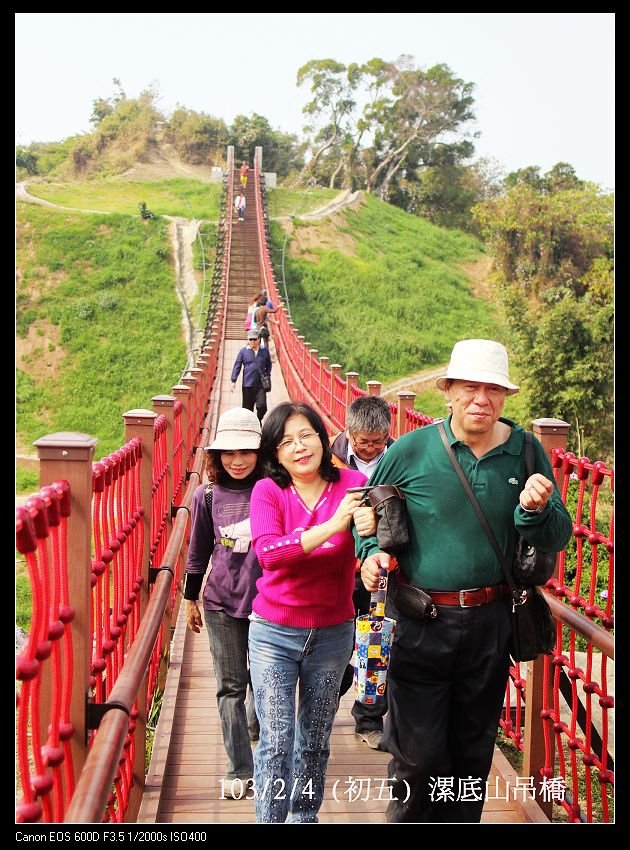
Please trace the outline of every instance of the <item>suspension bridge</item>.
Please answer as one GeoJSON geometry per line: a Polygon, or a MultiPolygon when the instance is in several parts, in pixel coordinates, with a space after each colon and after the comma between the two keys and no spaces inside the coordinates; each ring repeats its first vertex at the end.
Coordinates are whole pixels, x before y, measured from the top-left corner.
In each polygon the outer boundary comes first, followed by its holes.
{"type": "MultiPolygon", "coordinates": [[[[192,494],[203,478],[204,447],[211,442],[219,415],[240,403],[240,387],[233,393],[229,376],[238,350],[244,345],[246,308],[263,289],[279,308],[270,343],[273,368],[269,407],[286,400],[304,400],[318,408],[331,434],[344,429],[347,406],[360,395],[381,393],[378,380],[359,386],[359,376],[332,363],[301,335],[284,307],[273,266],[261,148],[257,149],[246,190],[247,212],[243,223],[234,214],[234,195],[239,186],[232,147],[228,149],[216,253],[203,338],[179,383],[151,399],[151,408],[125,411],[126,443],[117,451],[94,463],[95,439],[86,434],[56,433],[37,439],[41,488],[15,511],[17,547],[27,563],[33,599],[31,629],[16,662],[16,823],[207,824],[230,823],[254,823],[254,805],[245,787],[241,800],[226,799],[221,787],[225,759],[207,636],[186,630],[181,597],[192,494]]],[[[614,470],[566,451],[568,423],[541,417],[532,427],[549,454],[560,489],[574,519],[574,535],[544,592],[556,622],[557,638],[554,654],[512,667],[499,732],[522,757],[522,767],[516,770],[498,747],[487,785],[482,823],[612,822],[614,763],[612,670],[614,666],[614,520],[601,506],[600,491],[614,489],[614,470]],[[553,779],[557,779],[557,795],[547,793],[553,779]]],[[[382,823],[387,802],[386,769],[389,756],[353,739],[352,690],[341,701],[334,726],[321,823],[382,823]]],[[[393,437],[433,422],[414,408],[414,393],[402,389],[391,404],[393,437]]]]}

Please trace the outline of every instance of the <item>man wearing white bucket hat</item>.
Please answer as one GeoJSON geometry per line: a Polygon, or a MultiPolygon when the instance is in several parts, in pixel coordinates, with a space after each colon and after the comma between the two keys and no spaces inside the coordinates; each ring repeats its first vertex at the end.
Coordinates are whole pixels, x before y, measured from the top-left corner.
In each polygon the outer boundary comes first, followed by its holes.
{"type": "MultiPolygon", "coordinates": [[[[400,571],[394,575],[397,582],[414,584],[432,596],[433,605],[422,618],[416,611],[392,612],[398,623],[391,651],[388,684],[388,711],[381,748],[392,754],[389,770],[393,798],[387,808],[387,822],[479,822],[508,675],[509,659],[508,647],[512,626],[511,599],[498,559],[465,492],[434,423],[404,435],[391,446],[368,483],[398,485],[406,498],[410,543],[398,556],[400,571]],[[449,793],[441,794],[438,782],[449,783],[449,793]],[[472,779],[475,791],[465,792],[472,779]]],[[[535,473],[528,478],[525,469],[523,428],[501,415],[506,397],[520,390],[509,378],[507,353],[502,344],[491,340],[469,339],[455,343],[446,375],[436,380],[452,412],[443,424],[449,443],[507,559],[511,563],[519,534],[542,551],[561,551],[571,536],[571,518],[564,507],[544,447],[534,438],[535,473]]],[[[377,589],[379,567],[389,565],[391,557],[378,549],[376,537],[357,538],[357,556],[363,561],[362,577],[367,590],[377,589]]]]}

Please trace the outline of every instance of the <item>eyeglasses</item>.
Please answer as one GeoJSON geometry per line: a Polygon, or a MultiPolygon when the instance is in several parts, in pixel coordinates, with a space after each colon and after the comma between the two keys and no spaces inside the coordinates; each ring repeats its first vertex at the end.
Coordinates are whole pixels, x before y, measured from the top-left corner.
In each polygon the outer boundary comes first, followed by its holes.
{"type": "Polygon", "coordinates": [[[320,439],[318,434],[314,432],[304,432],[293,439],[284,439],[276,447],[278,451],[295,451],[298,445],[299,444],[307,446],[316,444],[316,442],[320,439]]]}
{"type": "Polygon", "coordinates": [[[366,449],[370,448],[383,449],[387,442],[387,437],[372,440],[368,440],[358,439],[351,435],[350,436],[351,440],[354,446],[359,449],[366,449]]]}

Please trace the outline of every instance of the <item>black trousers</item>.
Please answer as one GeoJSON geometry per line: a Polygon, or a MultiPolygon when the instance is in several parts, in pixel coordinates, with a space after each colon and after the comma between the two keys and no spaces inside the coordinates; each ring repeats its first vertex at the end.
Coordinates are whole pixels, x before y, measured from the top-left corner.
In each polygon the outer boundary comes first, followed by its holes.
{"type": "Polygon", "coordinates": [[[266,391],[260,386],[248,387],[242,386],[242,406],[247,409],[253,411],[255,405],[258,418],[261,423],[267,411],[266,391]]]}
{"type": "MultiPolygon", "coordinates": [[[[356,732],[383,731],[383,718],[387,711],[387,695],[382,699],[378,700],[375,704],[367,704],[355,701],[351,710],[352,715],[355,721],[356,732]]],[[[353,595],[353,603],[355,611],[358,615],[368,614],[371,594],[365,588],[361,579],[360,573],[355,573],[355,589],[353,595]]],[[[390,616],[387,610],[385,615],[390,616]]]]}
{"type": "Polygon", "coordinates": [[[436,619],[412,620],[392,610],[391,615],[397,619],[388,674],[388,713],[381,747],[393,755],[388,770],[394,799],[387,806],[387,822],[480,822],[508,674],[509,660],[508,643],[511,632],[511,603],[509,599],[501,599],[480,607],[439,606],[436,619]]]}

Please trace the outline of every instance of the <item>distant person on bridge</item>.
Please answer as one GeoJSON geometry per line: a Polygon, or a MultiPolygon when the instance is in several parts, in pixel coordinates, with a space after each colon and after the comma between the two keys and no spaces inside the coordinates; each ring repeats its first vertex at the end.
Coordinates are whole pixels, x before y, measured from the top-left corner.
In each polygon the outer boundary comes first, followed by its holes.
{"type": "Polygon", "coordinates": [[[277,320],[269,318],[270,314],[277,313],[277,308],[274,308],[272,302],[267,299],[266,293],[262,293],[253,311],[250,326],[252,330],[257,330],[261,340],[261,347],[265,348],[268,347],[268,341],[270,336],[270,332],[267,323],[269,321],[277,324],[277,320]]]}
{"type": "Polygon", "coordinates": [[[243,189],[246,189],[248,179],[249,167],[246,161],[243,161],[240,170],[240,182],[243,189]]]}
{"type": "Polygon", "coordinates": [[[346,493],[347,488],[364,484],[366,479],[360,471],[334,468],[326,428],[318,412],[303,402],[284,402],[271,410],[262,430],[261,453],[267,477],[258,482],[252,495],[252,537],[263,572],[252,607],[249,642],[252,683],[261,737],[254,755],[254,794],[257,823],[316,823],[323,797],[331,731],[335,715],[340,681],[355,644],[352,596],[356,556],[350,526],[353,521],[359,534],[371,534],[375,531],[374,510],[360,506],[361,493],[346,493]]]}
{"type": "MultiPolygon", "coordinates": [[[[405,497],[411,543],[398,554],[399,570],[393,574],[396,583],[411,583],[429,593],[435,606],[421,617],[416,607],[395,608],[395,583],[391,616],[397,620],[388,673],[388,710],[381,748],[393,755],[388,768],[392,797],[387,808],[387,822],[479,822],[508,678],[512,601],[499,560],[450,461],[436,422],[403,435],[391,446],[371,477],[370,484],[398,484],[405,497]]],[[[536,473],[526,478],[523,428],[501,415],[507,397],[520,389],[509,380],[507,351],[499,342],[475,339],[460,341],[454,346],[446,375],[435,380],[453,411],[443,423],[447,438],[509,563],[513,560],[518,534],[543,551],[561,551],[571,536],[571,519],[563,504],[544,447],[534,438],[536,473]]],[[[378,587],[379,567],[390,567],[390,556],[379,550],[376,537],[360,538],[355,534],[365,587],[370,592],[378,587]]]]}
{"type": "Polygon", "coordinates": [[[250,519],[250,499],[254,484],[262,475],[258,452],[261,435],[260,422],[251,410],[236,408],[221,414],[215,439],[208,449],[206,470],[210,484],[201,484],[194,492],[191,508],[192,528],[186,563],[185,610],[187,627],[198,634],[203,623],[197,602],[210,557],[211,567],[203,593],[204,617],[212,654],[217,688],[216,694],[224,744],[228,761],[219,796],[239,799],[244,796],[253,776],[253,759],[250,741],[258,739],[258,727],[250,691],[246,700],[249,677],[247,642],[252,601],[261,570],[252,542],[250,519]]]}
{"type": "Polygon", "coordinates": [[[257,330],[250,330],[247,335],[248,344],[239,350],[231,375],[232,389],[233,391],[242,367],[243,371],[242,386],[242,407],[253,411],[255,405],[258,417],[261,423],[267,411],[267,399],[266,392],[262,384],[262,375],[270,376],[272,368],[271,359],[268,348],[261,348],[259,335],[257,330]]]}
{"type": "MultiPolygon", "coordinates": [[[[333,464],[342,468],[358,469],[369,478],[394,441],[389,435],[391,424],[391,413],[389,403],[380,396],[357,397],[348,408],[346,420],[346,429],[331,441],[332,459],[333,464]]],[[[379,749],[383,733],[383,718],[387,710],[387,701],[386,697],[372,704],[355,701],[352,712],[355,722],[355,739],[366,742],[371,749],[379,749]]],[[[355,614],[369,614],[370,595],[365,588],[361,579],[359,562],[357,562],[353,600],[355,614]]],[[[351,687],[353,679],[353,666],[349,665],[342,680],[340,697],[351,687]]]]}
{"type": "Polygon", "coordinates": [[[235,210],[238,214],[238,221],[244,221],[244,216],[246,208],[246,201],[244,193],[242,189],[241,189],[235,200],[235,210]]]}

